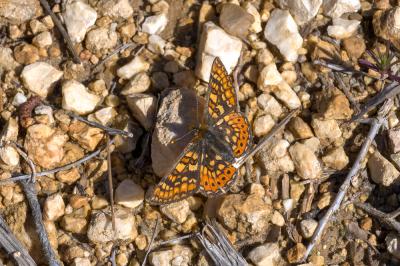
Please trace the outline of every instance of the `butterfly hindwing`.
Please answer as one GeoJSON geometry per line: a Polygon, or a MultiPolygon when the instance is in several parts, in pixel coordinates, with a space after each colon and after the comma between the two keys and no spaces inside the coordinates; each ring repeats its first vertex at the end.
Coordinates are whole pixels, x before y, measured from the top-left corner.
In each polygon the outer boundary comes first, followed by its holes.
{"type": "Polygon", "coordinates": [[[206,145],[203,145],[203,154],[200,166],[200,192],[204,194],[209,196],[213,196],[221,194],[226,192],[234,181],[236,176],[236,169],[233,165],[220,155],[213,149],[206,145]]]}
{"type": "Polygon", "coordinates": [[[246,118],[240,113],[233,111],[223,116],[213,127],[218,133],[217,134],[221,136],[228,145],[226,146],[230,147],[232,153],[235,158],[242,156],[247,150],[250,146],[252,138],[250,126],[246,118]]]}
{"type": "Polygon", "coordinates": [[[201,150],[198,142],[190,145],[182,154],[178,162],[170,173],[164,177],[162,179],[153,190],[148,199],[148,201],[154,204],[160,204],[169,203],[181,200],[197,192],[199,184],[199,177],[201,150]]]}
{"type": "Polygon", "coordinates": [[[208,123],[211,124],[216,121],[222,116],[232,110],[236,109],[237,102],[236,101],[236,93],[231,79],[222,63],[218,57],[216,57],[212,65],[210,76],[209,85],[208,84],[209,90],[207,98],[207,116],[209,120],[208,123]]]}

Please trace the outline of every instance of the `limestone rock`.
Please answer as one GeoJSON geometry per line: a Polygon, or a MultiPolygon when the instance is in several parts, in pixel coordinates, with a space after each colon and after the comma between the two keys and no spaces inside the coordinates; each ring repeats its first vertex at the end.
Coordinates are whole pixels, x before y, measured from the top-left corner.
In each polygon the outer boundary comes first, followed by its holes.
{"type": "Polygon", "coordinates": [[[102,0],[97,4],[98,10],[102,11],[102,15],[109,16],[113,18],[120,18],[127,19],[133,15],[133,9],[129,1],[130,0],[102,0]]]}
{"type": "Polygon", "coordinates": [[[323,2],[323,6],[322,7],[324,11],[324,14],[333,18],[337,18],[341,17],[344,13],[357,12],[361,7],[360,1],[358,0],[327,0],[323,2]]]}
{"type": "Polygon", "coordinates": [[[43,209],[43,215],[45,219],[51,221],[55,221],[57,220],[64,215],[65,211],[65,205],[61,194],[60,193],[56,193],[56,194],[51,195],[46,198],[43,209]]]}
{"type": "Polygon", "coordinates": [[[327,29],[328,35],[336,39],[343,39],[351,37],[357,30],[361,22],[357,20],[350,20],[339,18],[334,18],[333,21],[333,25],[329,26],[328,27],[327,29]]]}
{"type": "Polygon", "coordinates": [[[136,56],[136,57],[127,64],[126,64],[117,70],[117,75],[122,78],[125,79],[129,79],[133,77],[136,74],[147,71],[149,69],[150,65],[149,63],[145,61],[145,59],[139,56],[136,56]]]}
{"type": "Polygon", "coordinates": [[[94,53],[106,51],[113,48],[117,45],[118,37],[118,36],[114,29],[110,28],[104,28],[100,27],[89,31],[86,36],[85,43],[87,49],[94,53]]]}
{"type": "Polygon", "coordinates": [[[313,151],[312,151],[305,145],[297,142],[290,147],[289,151],[295,165],[297,174],[304,179],[314,179],[320,177],[322,171],[321,166],[316,156],[313,151]]]}
{"type": "Polygon", "coordinates": [[[234,36],[241,38],[246,38],[250,28],[254,21],[254,17],[248,13],[241,7],[238,5],[230,3],[225,3],[227,4],[223,4],[219,18],[219,22],[222,28],[228,33],[234,36]]]}
{"type": "Polygon", "coordinates": [[[87,30],[95,24],[97,18],[97,14],[96,10],[89,5],[84,2],[80,1],[71,1],[67,2],[63,16],[66,27],[69,35],[72,41],[78,43],[82,41],[85,37],[87,30]]]}
{"type": "Polygon", "coordinates": [[[282,9],[288,9],[293,16],[298,25],[300,26],[308,22],[314,18],[316,16],[323,1],[321,0],[301,0],[297,1],[285,0],[281,0],[277,1],[279,5],[282,9]]]}
{"type": "Polygon", "coordinates": [[[299,34],[297,25],[293,18],[287,10],[274,9],[271,14],[266,26],[264,30],[264,35],[266,39],[278,48],[280,52],[287,61],[293,62],[297,61],[298,55],[298,51],[302,46],[303,40],[300,34],[299,34]]]}
{"type": "Polygon", "coordinates": [[[248,256],[248,258],[254,265],[259,266],[277,266],[281,264],[279,264],[282,260],[278,244],[274,243],[266,243],[251,250],[248,256]]]}
{"type": "Polygon", "coordinates": [[[239,39],[228,34],[222,29],[214,24],[213,22],[208,22],[204,24],[202,35],[200,39],[199,48],[199,54],[195,72],[198,77],[207,82],[208,82],[210,74],[211,68],[213,62],[215,57],[219,57],[229,73],[233,70],[237,63],[240,56],[241,51],[242,47],[242,43],[239,39]]]}
{"type": "Polygon", "coordinates": [[[149,34],[158,34],[162,32],[164,30],[168,23],[168,18],[166,14],[161,13],[161,14],[156,15],[147,17],[142,25],[142,31],[149,34]]]}
{"type": "Polygon", "coordinates": [[[132,114],[146,130],[149,130],[152,126],[154,122],[157,101],[156,97],[150,94],[133,94],[135,95],[130,95],[126,97],[129,108],[132,114]]]}
{"type": "Polygon", "coordinates": [[[187,266],[191,265],[191,260],[193,256],[193,254],[190,248],[188,247],[177,245],[172,246],[174,247],[164,250],[156,251],[152,252],[149,256],[149,263],[153,266],[163,266],[172,265],[187,266]]]}
{"type": "Polygon", "coordinates": [[[189,206],[189,204],[187,200],[182,200],[177,202],[169,204],[163,205],[160,207],[160,211],[166,216],[174,222],[178,224],[180,224],[184,223],[191,212],[189,206]]]}
{"type": "Polygon", "coordinates": [[[389,161],[376,150],[369,158],[368,161],[368,168],[370,172],[371,179],[376,183],[385,186],[390,186],[393,182],[398,182],[400,173],[399,172],[393,165],[390,161],[389,161]]]}
{"type": "Polygon", "coordinates": [[[100,97],[88,91],[88,89],[82,84],[74,80],[69,80],[63,84],[62,89],[63,98],[62,103],[63,109],[75,112],[79,114],[87,114],[93,111],[97,105],[101,101],[100,97]]]}
{"type": "Polygon", "coordinates": [[[39,2],[32,0],[9,0],[5,1],[0,1],[0,18],[5,18],[9,22],[13,24],[21,24],[33,18],[39,14],[41,8],[39,2]]]}
{"type": "MultiPolygon", "coordinates": [[[[106,243],[114,240],[114,233],[112,227],[111,216],[103,210],[92,214],[92,215],[88,230],[87,235],[89,239],[92,243],[106,243]]],[[[133,215],[131,209],[120,207],[115,207],[115,214],[116,232],[115,238],[122,241],[127,240],[131,241],[135,239],[137,235],[137,226],[133,215]]],[[[109,209],[105,210],[109,212],[109,209]]]]}
{"type": "Polygon", "coordinates": [[[63,76],[63,72],[56,69],[48,63],[42,62],[38,62],[32,64],[25,67],[24,68],[21,74],[21,77],[25,85],[29,90],[43,98],[46,98],[48,94],[50,94],[53,88],[53,84],[57,81],[63,76]]]}
{"type": "Polygon", "coordinates": [[[343,148],[344,147],[337,147],[332,149],[331,149],[322,157],[322,161],[326,164],[325,165],[333,169],[337,170],[341,170],[345,168],[349,162],[349,159],[346,154],[343,148]]]}
{"type": "Polygon", "coordinates": [[[125,178],[118,186],[115,192],[115,202],[125,207],[133,209],[143,203],[144,199],[144,190],[139,185],[135,184],[132,180],[126,179],[125,178]]]}

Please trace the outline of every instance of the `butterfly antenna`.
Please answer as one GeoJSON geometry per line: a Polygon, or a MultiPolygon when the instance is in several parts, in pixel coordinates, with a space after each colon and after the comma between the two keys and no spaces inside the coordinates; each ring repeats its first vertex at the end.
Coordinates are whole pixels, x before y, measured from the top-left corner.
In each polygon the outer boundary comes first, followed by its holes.
{"type": "Polygon", "coordinates": [[[188,135],[194,132],[195,131],[197,130],[195,129],[193,129],[183,135],[179,137],[172,139],[171,142],[173,144],[180,140],[184,138],[188,135]]]}

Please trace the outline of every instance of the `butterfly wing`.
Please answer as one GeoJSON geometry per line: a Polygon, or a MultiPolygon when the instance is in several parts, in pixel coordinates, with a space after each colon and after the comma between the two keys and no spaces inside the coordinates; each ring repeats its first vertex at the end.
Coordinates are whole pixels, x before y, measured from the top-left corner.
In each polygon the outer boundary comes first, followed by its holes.
{"type": "Polygon", "coordinates": [[[207,102],[206,115],[209,124],[212,124],[220,119],[224,114],[228,113],[233,110],[236,110],[237,102],[236,97],[236,93],[231,78],[228,74],[220,59],[216,57],[212,65],[209,82],[208,88],[208,93],[206,101],[207,102]]]}
{"type": "Polygon", "coordinates": [[[200,166],[200,174],[199,187],[201,193],[207,196],[215,196],[226,192],[233,183],[235,181],[237,170],[233,165],[220,155],[213,149],[209,146],[204,143],[203,146],[202,158],[200,166]]]}
{"type": "Polygon", "coordinates": [[[212,128],[214,134],[218,136],[219,139],[223,139],[228,145],[226,145],[230,150],[234,157],[237,158],[241,157],[249,148],[252,141],[252,137],[250,125],[246,118],[243,114],[233,111],[232,111],[221,118],[212,128]]]}
{"type": "Polygon", "coordinates": [[[170,171],[168,175],[164,176],[160,182],[156,185],[147,198],[147,201],[153,204],[165,204],[175,202],[184,199],[197,192],[199,185],[199,176],[201,153],[201,148],[198,142],[189,145],[182,154],[172,171],[170,171]]]}

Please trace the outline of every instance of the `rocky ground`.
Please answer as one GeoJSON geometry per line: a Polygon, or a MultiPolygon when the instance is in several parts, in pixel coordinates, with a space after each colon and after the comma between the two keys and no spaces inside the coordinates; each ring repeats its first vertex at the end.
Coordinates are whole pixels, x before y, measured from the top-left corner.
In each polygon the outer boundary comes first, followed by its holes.
{"type": "MultiPolygon", "coordinates": [[[[202,231],[206,218],[216,219],[222,231],[249,264],[261,266],[297,264],[310,265],[398,265],[400,258],[400,224],[396,219],[400,205],[400,132],[397,89],[385,94],[388,85],[400,80],[397,52],[400,47],[400,1],[344,0],[260,0],[238,1],[154,0],[49,0],[50,9],[66,28],[71,46],[47,11],[39,0],[0,0],[0,15],[0,213],[14,234],[38,264],[46,265],[25,192],[20,182],[8,178],[32,173],[32,164],[37,174],[35,186],[49,239],[58,259],[65,265],[141,265],[150,246],[154,249],[147,258],[147,265],[215,265],[195,236],[166,244],[161,242],[202,231]],[[199,120],[212,62],[215,56],[220,57],[228,71],[235,74],[241,108],[251,123],[255,145],[294,109],[300,112],[239,170],[239,177],[229,192],[217,198],[208,198],[198,195],[170,205],[152,206],[145,201],[145,193],[168,172],[181,152],[190,140],[184,136],[199,120]],[[330,205],[338,207],[320,234],[320,239],[304,261],[309,244],[330,205]],[[333,204],[341,186],[358,158],[361,162],[338,205],[333,204]],[[372,97],[384,97],[372,108],[364,108],[372,97]],[[370,119],[350,120],[364,110],[370,119]],[[112,139],[110,160],[107,159],[107,135],[112,139]],[[111,218],[110,192],[114,192],[114,219],[111,218]],[[368,142],[367,136],[372,124],[378,128],[368,142]],[[108,184],[109,163],[113,179],[112,191],[108,184]],[[21,157],[24,150],[30,159],[21,157]],[[366,156],[360,154],[364,144],[366,156]]],[[[1,250],[0,259],[4,265],[12,265],[13,255],[1,250]]]]}

